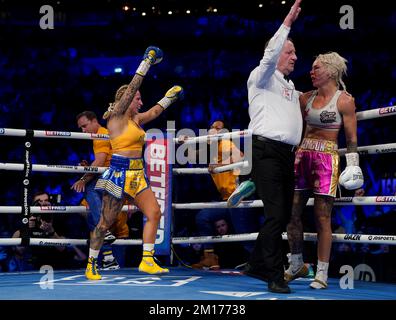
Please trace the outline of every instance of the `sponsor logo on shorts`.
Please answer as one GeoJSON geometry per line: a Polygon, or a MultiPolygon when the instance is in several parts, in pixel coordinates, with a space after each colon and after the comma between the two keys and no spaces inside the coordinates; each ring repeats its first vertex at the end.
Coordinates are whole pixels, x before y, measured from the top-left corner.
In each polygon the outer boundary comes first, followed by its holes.
{"type": "Polygon", "coordinates": [[[395,113],[396,111],[396,107],[394,106],[389,106],[391,107],[387,107],[381,108],[379,109],[379,113],[380,115],[384,114],[395,113]]]}
{"type": "Polygon", "coordinates": [[[353,240],[360,241],[361,235],[359,234],[347,234],[344,236],[344,240],[353,240]]]}
{"type": "Polygon", "coordinates": [[[45,131],[45,135],[48,136],[71,136],[71,132],[54,131],[45,131]]]}
{"type": "Polygon", "coordinates": [[[375,201],[378,202],[396,202],[396,197],[394,196],[378,196],[375,201]]]}
{"type": "Polygon", "coordinates": [[[334,150],[338,149],[336,144],[329,141],[324,141],[313,139],[304,139],[302,143],[301,144],[301,148],[304,149],[313,150],[322,152],[334,150]]]}

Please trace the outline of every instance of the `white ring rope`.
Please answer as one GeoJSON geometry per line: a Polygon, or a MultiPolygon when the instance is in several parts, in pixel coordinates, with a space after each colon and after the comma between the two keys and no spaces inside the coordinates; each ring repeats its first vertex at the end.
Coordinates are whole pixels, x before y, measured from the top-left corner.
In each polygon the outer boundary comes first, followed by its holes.
{"type": "MultiPolygon", "coordinates": [[[[60,138],[73,139],[94,140],[92,139],[101,140],[108,140],[109,136],[105,134],[100,134],[86,133],[78,132],[56,131],[32,130],[33,132],[33,137],[42,138],[60,138]]],[[[27,135],[28,130],[20,129],[5,128],[0,131],[0,135],[7,136],[17,136],[22,137],[27,135]]]]}
{"type": "MultiPolygon", "coordinates": [[[[378,154],[391,153],[396,152],[396,143],[391,143],[387,144],[383,144],[367,146],[362,146],[357,148],[359,154],[363,155],[370,154],[378,154]]],[[[338,150],[340,156],[344,156],[346,152],[346,148],[344,148],[338,150]]]]}
{"type": "MultiPolygon", "coordinates": [[[[103,173],[108,167],[82,166],[55,165],[32,164],[32,171],[39,172],[47,172],[70,173],[103,173]]],[[[173,168],[173,173],[178,174],[202,174],[209,173],[208,168],[173,168]]],[[[216,168],[214,170],[215,173],[230,171],[236,168],[247,168],[249,165],[248,161],[242,161],[227,165],[216,168]]],[[[0,170],[23,171],[24,167],[24,164],[18,163],[0,163],[0,170]]]]}
{"type": "MultiPolygon", "coordinates": [[[[227,171],[230,171],[237,168],[245,168],[249,167],[249,162],[247,161],[240,161],[242,162],[238,162],[214,168],[213,172],[215,173],[219,173],[227,171]]],[[[209,174],[208,168],[173,168],[173,173],[176,174],[209,174]]]]}
{"type": "MultiPolygon", "coordinates": [[[[30,206],[30,212],[34,214],[43,213],[85,213],[89,212],[89,208],[85,206],[41,206],[43,207],[37,206],[30,206]]],[[[22,206],[0,206],[0,213],[15,214],[20,214],[22,210],[22,206]]],[[[121,208],[123,212],[135,211],[140,210],[136,206],[132,205],[125,205],[121,208]]]]}
{"type": "MultiPolygon", "coordinates": [[[[34,137],[47,138],[55,138],[78,139],[86,139],[90,140],[95,139],[107,140],[109,138],[108,135],[102,134],[94,134],[77,132],[59,131],[32,130],[34,137]]],[[[358,112],[356,114],[358,121],[363,120],[379,118],[383,117],[392,116],[396,114],[396,106],[390,106],[374,109],[358,112]]],[[[0,135],[7,136],[26,136],[28,130],[22,129],[0,128],[0,135]]],[[[226,137],[237,137],[247,135],[251,135],[251,129],[242,131],[220,134],[209,136],[211,138],[217,139],[223,136],[226,137]]],[[[203,136],[199,137],[193,138],[188,138],[184,143],[206,142],[208,136],[203,136]]],[[[174,138],[174,142],[179,143],[181,139],[177,138],[174,138]]]]}
{"type": "MultiPolygon", "coordinates": [[[[32,167],[32,171],[39,172],[79,173],[103,173],[107,167],[83,166],[55,165],[33,164],[32,167]]],[[[380,154],[396,152],[396,143],[392,143],[388,144],[384,144],[367,146],[358,147],[358,151],[361,155],[372,154],[380,154]]],[[[178,174],[208,174],[209,172],[207,168],[173,168],[173,173],[178,174]]],[[[249,165],[247,161],[243,161],[220,167],[214,169],[214,172],[219,172],[230,171],[236,168],[247,168],[249,165]]],[[[18,163],[4,163],[0,162],[0,170],[23,171],[24,167],[24,164],[18,163]]],[[[346,149],[339,149],[340,156],[344,156],[346,152],[346,149]]]]}
{"type": "MultiPolygon", "coordinates": [[[[79,245],[83,246],[88,245],[88,239],[65,239],[59,238],[61,239],[43,238],[29,238],[29,245],[34,246],[74,246],[79,245]]],[[[117,239],[111,244],[120,245],[142,245],[142,239],[117,239]]],[[[0,238],[0,245],[17,246],[21,245],[23,239],[19,238],[0,238]]]]}
{"type": "MultiPolygon", "coordinates": [[[[365,205],[396,205],[396,196],[368,196],[366,197],[346,197],[336,198],[334,202],[335,207],[336,206],[365,205]]],[[[227,208],[227,202],[198,202],[196,203],[173,203],[173,209],[206,209],[227,208]]],[[[251,201],[242,201],[240,205],[236,208],[258,208],[264,206],[262,200],[253,200],[251,201]]],[[[314,198],[309,198],[307,205],[312,207],[314,203],[314,198]]]]}
{"type": "MultiPolygon", "coordinates": [[[[177,237],[173,238],[172,243],[176,244],[193,243],[213,243],[224,242],[247,241],[253,241],[257,239],[258,233],[250,233],[246,234],[236,234],[220,236],[212,236],[190,237],[177,237]]],[[[381,244],[396,245],[396,235],[374,235],[352,234],[332,234],[332,242],[348,242],[365,244],[381,244]]],[[[317,241],[317,233],[304,233],[304,241],[317,241]]],[[[287,241],[287,234],[285,231],[282,235],[282,239],[287,241]]]]}
{"type": "MultiPolygon", "coordinates": [[[[235,234],[220,236],[181,237],[174,237],[172,240],[172,244],[208,243],[232,242],[243,241],[255,241],[259,233],[248,233],[246,234],[235,234]]],[[[366,244],[381,244],[396,245],[396,235],[375,235],[353,234],[332,234],[332,242],[348,242],[366,244]]],[[[58,239],[36,238],[30,238],[30,245],[35,246],[63,246],[86,245],[88,244],[88,240],[84,239],[58,239]]],[[[119,245],[142,245],[142,239],[118,239],[112,244],[119,245]]],[[[0,245],[14,246],[21,244],[22,240],[21,238],[0,238],[0,245]]],[[[304,233],[304,241],[317,241],[317,233],[304,233]]],[[[287,240],[287,233],[286,232],[282,233],[282,240],[287,240]]]]}
{"type": "MultiPolygon", "coordinates": [[[[54,138],[77,139],[92,140],[96,139],[103,140],[108,140],[110,135],[104,134],[98,134],[77,132],[61,131],[51,131],[37,130],[33,130],[33,136],[39,138],[54,138]]],[[[207,142],[209,137],[210,140],[217,140],[221,138],[225,139],[236,138],[243,136],[251,136],[252,132],[251,130],[245,130],[241,131],[238,131],[223,133],[212,135],[208,135],[196,137],[187,137],[186,140],[180,140],[180,138],[173,138],[173,142],[178,143],[190,144],[200,142],[207,142]]],[[[26,136],[28,130],[20,129],[5,128],[0,131],[0,135],[7,136],[17,136],[21,137],[26,136]]]]}
{"type": "MultiPolygon", "coordinates": [[[[333,242],[345,242],[364,243],[396,245],[396,236],[390,235],[332,234],[333,242]]],[[[173,238],[171,242],[175,244],[188,243],[248,241],[257,239],[258,233],[249,233],[251,234],[201,237],[173,238]]],[[[394,205],[396,201],[396,196],[380,196],[378,197],[347,197],[335,199],[334,205],[394,205]]],[[[77,132],[32,130],[34,137],[49,138],[83,139],[88,140],[98,139],[107,140],[109,135],[99,134],[93,134],[77,132]]],[[[95,172],[100,173],[104,171],[106,167],[93,167],[50,165],[38,165],[32,164],[32,171],[69,172],[95,172]]],[[[88,245],[88,239],[51,239],[29,238],[29,244],[35,246],[63,246],[88,245]]],[[[245,136],[251,136],[252,130],[240,131],[192,138],[182,141],[178,138],[174,138],[173,142],[188,144],[200,142],[207,142],[208,138],[212,140],[224,139],[245,136]]],[[[76,213],[88,212],[90,208],[83,206],[51,206],[49,207],[30,207],[31,213],[57,213],[61,212],[76,213]]],[[[357,113],[357,121],[396,115],[396,105],[357,113]]],[[[227,208],[227,202],[213,202],[209,203],[173,203],[173,209],[227,208]]],[[[368,154],[387,153],[396,152],[396,144],[384,144],[358,148],[359,153],[368,154]]],[[[0,135],[9,136],[26,136],[29,130],[20,129],[0,128],[0,135]]],[[[142,245],[142,239],[119,239],[112,243],[118,245],[142,245]]],[[[262,200],[244,201],[237,207],[242,208],[263,207],[262,200]]],[[[0,213],[22,213],[22,206],[0,206],[0,213]]],[[[23,170],[23,164],[0,163],[0,170],[23,170]]],[[[23,242],[21,238],[4,238],[0,240],[0,245],[19,245],[23,242]]],[[[173,169],[176,174],[201,172],[207,174],[208,168],[195,168],[191,169],[184,172],[179,169],[173,169]]],[[[215,171],[221,172],[231,170],[237,167],[245,167],[249,165],[245,162],[232,164],[232,169],[223,167],[216,168],[215,171]]],[[[317,241],[317,235],[313,233],[304,233],[304,241],[317,241]]],[[[122,211],[136,210],[136,206],[124,205],[122,211]]],[[[282,233],[282,239],[287,241],[287,233],[282,233]]],[[[314,198],[310,198],[307,204],[312,206],[314,198]]],[[[344,155],[346,149],[339,149],[340,155],[344,155]]]]}
{"type": "MultiPolygon", "coordinates": [[[[366,205],[396,205],[396,196],[372,196],[370,197],[348,197],[336,198],[334,204],[335,206],[366,205]]],[[[85,206],[30,206],[30,212],[34,214],[46,212],[47,213],[82,213],[89,212],[89,208],[85,206]]],[[[172,205],[174,209],[188,209],[192,210],[199,209],[206,209],[227,208],[227,202],[200,202],[196,203],[175,203],[172,205]]],[[[263,207],[263,204],[261,200],[254,200],[250,201],[242,201],[240,205],[236,208],[254,208],[263,207]]],[[[22,207],[20,206],[0,206],[0,213],[17,214],[21,213],[22,207]]],[[[135,211],[139,209],[133,205],[123,205],[122,211],[135,211]]],[[[313,206],[314,198],[309,198],[307,205],[309,206],[313,206]]]]}
{"type": "Polygon", "coordinates": [[[392,116],[396,114],[396,106],[387,106],[389,107],[385,107],[374,109],[358,112],[356,113],[357,119],[358,121],[372,119],[390,116],[392,116]]]}
{"type": "MultiPolygon", "coordinates": [[[[32,164],[32,171],[39,172],[47,172],[70,173],[102,173],[108,168],[106,167],[84,166],[57,165],[50,165],[36,164],[32,164]]],[[[24,171],[24,164],[16,163],[0,163],[0,170],[24,171]]]]}

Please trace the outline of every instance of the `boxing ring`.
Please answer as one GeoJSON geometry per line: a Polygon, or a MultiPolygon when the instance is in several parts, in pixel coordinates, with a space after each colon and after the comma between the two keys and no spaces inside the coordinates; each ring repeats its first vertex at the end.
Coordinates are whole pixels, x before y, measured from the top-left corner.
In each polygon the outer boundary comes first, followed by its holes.
{"type": "MultiPolygon", "coordinates": [[[[313,279],[301,278],[289,283],[293,293],[285,295],[268,292],[264,282],[247,276],[237,270],[224,270],[210,271],[182,267],[170,267],[170,273],[165,275],[150,275],[139,273],[136,267],[101,272],[103,277],[102,281],[90,281],[85,279],[84,270],[57,270],[49,272],[45,270],[36,271],[0,273],[0,299],[9,300],[140,300],[279,300],[396,300],[396,284],[374,282],[354,281],[353,288],[343,289],[339,279],[330,278],[328,290],[314,290],[309,288],[308,283],[313,279]]],[[[25,143],[25,163],[0,163],[0,170],[24,171],[25,175],[22,184],[28,187],[30,172],[83,173],[90,172],[101,173],[106,169],[102,167],[91,167],[56,165],[32,164],[29,159],[31,140],[35,138],[96,139],[108,139],[105,135],[54,131],[49,136],[47,131],[13,129],[3,128],[0,132],[0,136],[10,136],[29,137],[25,143]]],[[[27,195],[25,191],[24,202],[21,206],[0,206],[0,214],[20,214],[23,221],[31,215],[44,212],[51,213],[79,213],[88,212],[89,208],[82,206],[70,206],[30,207],[27,203],[27,195]]],[[[29,245],[34,246],[63,246],[88,245],[88,239],[0,238],[0,245],[7,246],[29,245]]],[[[396,245],[396,235],[344,234],[333,234],[333,242],[396,245]]],[[[256,240],[257,233],[218,236],[192,237],[171,237],[171,245],[192,243],[250,241],[256,240]]],[[[334,206],[367,206],[396,205],[396,196],[371,196],[369,197],[342,197],[335,200],[334,206]]],[[[227,208],[226,202],[171,203],[172,210],[192,210],[208,208],[227,208]]],[[[363,120],[396,115],[396,106],[357,112],[357,120],[363,120]]],[[[363,155],[378,154],[396,152],[396,143],[358,147],[358,152],[363,155]]],[[[190,174],[209,174],[208,168],[172,168],[173,175],[190,174]]],[[[252,133],[246,130],[242,131],[210,136],[211,139],[248,137],[252,133]]],[[[239,168],[245,168],[250,164],[246,161],[214,169],[216,173],[239,168]]],[[[142,239],[117,239],[113,245],[142,245],[142,239]]],[[[242,201],[238,208],[254,208],[263,207],[261,200],[242,201]]],[[[201,136],[196,138],[189,138],[184,143],[206,142],[209,136],[201,136]]],[[[316,241],[316,233],[304,233],[304,241],[316,241]]],[[[134,208],[130,205],[125,205],[122,210],[126,212],[134,208]]],[[[180,139],[172,138],[174,143],[180,143],[180,139]]],[[[309,199],[308,205],[313,206],[313,199],[309,199]]],[[[340,149],[340,155],[344,155],[346,150],[340,149]]],[[[286,240],[287,234],[281,236],[286,240]]]]}
{"type": "Polygon", "coordinates": [[[0,300],[137,300],[228,300],[239,301],[248,300],[252,301],[263,300],[396,300],[396,285],[373,282],[356,281],[353,289],[345,290],[340,288],[338,279],[329,279],[329,287],[325,290],[314,290],[309,288],[309,283],[312,279],[297,279],[289,284],[292,290],[291,294],[285,295],[268,292],[265,282],[243,275],[240,271],[227,270],[213,271],[195,270],[179,267],[171,267],[168,275],[155,276],[139,273],[136,268],[123,269],[107,271],[101,271],[102,281],[90,281],[85,279],[84,270],[75,270],[55,271],[53,279],[49,279],[41,272],[0,273],[0,300]]]}

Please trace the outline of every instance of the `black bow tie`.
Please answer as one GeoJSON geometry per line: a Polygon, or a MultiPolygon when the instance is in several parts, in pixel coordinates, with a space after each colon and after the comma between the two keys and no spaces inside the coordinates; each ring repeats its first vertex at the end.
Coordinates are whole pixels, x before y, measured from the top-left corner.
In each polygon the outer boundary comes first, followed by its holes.
{"type": "Polygon", "coordinates": [[[288,75],[284,75],[284,79],[288,82],[290,81],[290,79],[288,75]]]}

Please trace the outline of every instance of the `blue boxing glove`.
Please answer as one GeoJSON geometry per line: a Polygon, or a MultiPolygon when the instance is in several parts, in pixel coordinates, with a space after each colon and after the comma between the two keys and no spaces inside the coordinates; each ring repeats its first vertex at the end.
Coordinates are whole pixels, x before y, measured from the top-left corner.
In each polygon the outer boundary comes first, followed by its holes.
{"type": "Polygon", "coordinates": [[[138,74],[142,76],[146,75],[151,65],[157,64],[161,62],[163,58],[163,53],[161,49],[157,47],[153,46],[149,46],[146,50],[143,56],[143,60],[139,66],[136,72],[138,74]]]}
{"type": "Polygon", "coordinates": [[[149,59],[151,64],[157,64],[161,62],[163,58],[163,53],[161,49],[157,47],[153,46],[149,46],[146,50],[144,55],[143,58],[144,60],[149,59]]]}
{"type": "Polygon", "coordinates": [[[164,109],[168,108],[168,107],[178,99],[180,99],[180,100],[184,98],[184,92],[182,87],[177,85],[174,86],[166,92],[165,96],[159,101],[156,103],[159,105],[164,109]]]}

